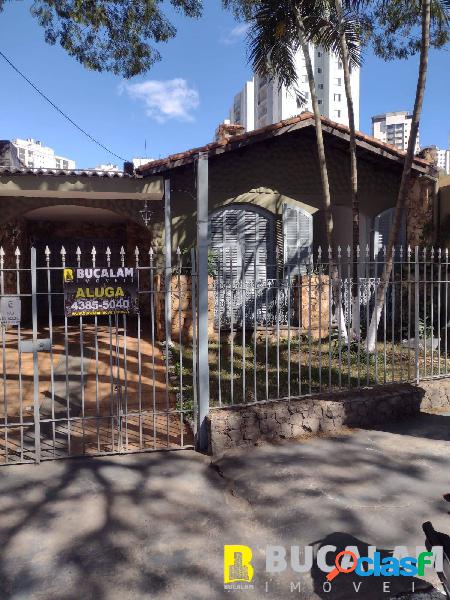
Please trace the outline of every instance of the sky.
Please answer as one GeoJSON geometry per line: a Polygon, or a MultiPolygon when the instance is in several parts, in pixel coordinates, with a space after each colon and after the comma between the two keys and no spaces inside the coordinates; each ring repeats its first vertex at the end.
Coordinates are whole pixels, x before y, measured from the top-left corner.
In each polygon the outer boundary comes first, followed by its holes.
{"type": "MultiPolygon", "coordinates": [[[[198,20],[192,20],[166,9],[178,30],[176,38],[158,46],[163,59],[144,75],[128,80],[110,74],[88,71],[60,48],[45,43],[42,29],[28,11],[32,2],[11,0],[0,15],[0,50],[36,85],[76,122],[115,153],[126,159],[142,156],[157,158],[209,143],[218,124],[227,118],[233,98],[252,74],[247,59],[244,27],[233,19],[232,15],[222,9],[220,0],[205,0],[204,16],[198,20]]],[[[57,154],[73,159],[81,169],[111,162],[122,167],[121,161],[97,146],[66,121],[0,58],[0,139],[34,138],[53,148],[57,154]]],[[[360,130],[371,134],[371,116],[388,111],[412,110],[417,76],[417,59],[384,63],[368,51],[361,71],[360,130]]],[[[447,149],[450,129],[450,51],[446,49],[432,52],[420,132],[422,146],[434,144],[447,149]]]]}

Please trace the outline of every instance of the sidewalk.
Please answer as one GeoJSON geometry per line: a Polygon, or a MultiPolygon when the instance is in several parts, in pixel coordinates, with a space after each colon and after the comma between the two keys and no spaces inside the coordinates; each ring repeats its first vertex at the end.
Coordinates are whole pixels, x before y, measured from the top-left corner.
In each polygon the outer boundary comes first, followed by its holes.
{"type": "Polygon", "coordinates": [[[260,599],[300,598],[316,600],[320,598],[375,600],[408,591],[412,578],[398,578],[391,586],[391,594],[383,594],[372,577],[361,585],[360,594],[354,594],[351,575],[337,577],[331,594],[322,592],[323,574],[315,572],[301,577],[301,592],[290,593],[290,581],[299,582],[299,576],[292,572],[267,579],[264,572],[264,549],[267,544],[294,545],[376,545],[384,551],[396,545],[423,545],[422,522],[430,519],[438,529],[450,531],[450,517],[441,494],[450,491],[450,415],[422,415],[419,420],[384,431],[359,431],[336,438],[319,438],[273,446],[267,445],[226,456],[211,467],[209,458],[188,451],[141,454],[116,457],[55,461],[0,469],[0,599],[5,600],[209,600],[234,597],[260,599]],[[223,544],[245,544],[252,547],[256,591],[228,593],[223,590],[223,544]]]}

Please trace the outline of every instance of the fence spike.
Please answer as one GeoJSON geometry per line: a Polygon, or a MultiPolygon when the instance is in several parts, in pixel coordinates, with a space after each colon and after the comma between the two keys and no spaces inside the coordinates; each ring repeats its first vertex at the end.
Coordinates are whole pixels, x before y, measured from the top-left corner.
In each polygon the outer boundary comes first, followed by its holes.
{"type": "Polygon", "coordinates": [[[48,259],[51,253],[50,249],[49,248],[47,244],[44,251],[46,258],[47,256],[47,260],[48,259]]]}
{"type": "Polygon", "coordinates": [[[322,255],[322,249],[320,245],[318,248],[317,257],[318,255],[318,259],[320,262],[322,255]]]}
{"type": "Polygon", "coordinates": [[[386,255],[386,247],[384,244],[382,247],[382,254],[384,258],[386,255]]]}
{"type": "Polygon", "coordinates": [[[19,257],[21,254],[19,247],[17,245],[15,252],[16,257],[19,257]]]}
{"type": "Polygon", "coordinates": [[[403,257],[403,245],[400,245],[400,250],[399,252],[400,258],[401,261],[403,257]]]}
{"type": "Polygon", "coordinates": [[[448,262],[448,257],[449,251],[447,247],[445,250],[446,262],[448,262]]]}
{"type": "Polygon", "coordinates": [[[409,244],[408,244],[407,251],[408,259],[412,258],[411,257],[412,251],[411,245],[409,244]]]}
{"type": "Polygon", "coordinates": [[[370,252],[369,244],[366,244],[366,250],[365,248],[366,252],[365,251],[366,255],[366,256],[368,259],[370,252]]]}
{"type": "Polygon", "coordinates": [[[338,257],[340,260],[341,256],[341,247],[339,244],[337,248],[338,257]]]}
{"type": "Polygon", "coordinates": [[[120,253],[121,256],[124,256],[125,254],[125,250],[123,246],[121,246],[120,253]]]}
{"type": "Polygon", "coordinates": [[[423,249],[423,258],[425,261],[426,257],[426,255],[427,251],[425,246],[423,249]]]}
{"type": "Polygon", "coordinates": [[[332,255],[332,248],[330,244],[328,247],[328,256],[331,261],[332,255]]]}
{"type": "Polygon", "coordinates": [[[153,249],[150,245],[149,254],[152,259],[154,253],[153,249]]]}
{"type": "Polygon", "coordinates": [[[347,255],[349,259],[351,256],[351,248],[349,244],[347,247],[347,255]]]}
{"type": "Polygon", "coordinates": [[[442,251],[440,247],[438,249],[438,257],[440,261],[442,258],[442,251]]]}
{"type": "Polygon", "coordinates": [[[81,256],[81,250],[79,246],[78,246],[76,250],[76,254],[78,257],[81,256]]]}
{"type": "Polygon", "coordinates": [[[97,253],[95,246],[93,246],[91,252],[92,256],[95,256],[97,253]]]}
{"type": "Polygon", "coordinates": [[[4,250],[2,246],[0,246],[0,257],[4,257],[5,255],[5,254],[4,250]]]}
{"type": "Polygon", "coordinates": [[[60,254],[64,257],[66,255],[66,251],[64,246],[62,246],[61,249],[60,254]]]}
{"type": "Polygon", "coordinates": [[[360,257],[360,246],[361,245],[357,244],[357,250],[356,248],[357,255],[358,260],[360,257]]]}
{"type": "Polygon", "coordinates": [[[111,250],[109,246],[108,245],[105,253],[107,257],[108,255],[108,258],[111,254],[111,250]]]}
{"type": "Polygon", "coordinates": [[[434,248],[432,245],[430,255],[431,255],[431,259],[435,258],[434,257],[435,251],[434,253],[434,248]]]}
{"type": "Polygon", "coordinates": [[[139,249],[137,245],[135,248],[135,256],[138,257],[139,255],[139,249]]]}
{"type": "Polygon", "coordinates": [[[181,251],[179,246],[177,246],[176,253],[178,256],[181,255],[181,251]]]}

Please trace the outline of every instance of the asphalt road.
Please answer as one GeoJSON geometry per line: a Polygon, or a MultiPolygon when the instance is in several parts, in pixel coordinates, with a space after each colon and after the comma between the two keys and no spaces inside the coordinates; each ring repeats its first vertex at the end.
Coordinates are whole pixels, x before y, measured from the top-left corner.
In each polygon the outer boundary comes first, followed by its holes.
{"type": "MultiPolygon", "coordinates": [[[[360,600],[409,598],[413,580],[416,587],[417,600],[444,598],[423,581],[407,577],[390,579],[389,591],[383,590],[383,578],[361,578],[341,574],[334,580],[331,592],[324,591],[325,575],[315,567],[301,576],[290,569],[272,576],[265,573],[266,545],[295,546],[313,545],[315,551],[327,544],[340,549],[356,545],[361,552],[375,544],[384,556],[395,546],[414,547],[425,544],[420,524],[429,519],[439,530],[450,532],[450,518],[442,494],[450,491],[450,415],[422,414],[419,419],[381,431],[357,431],[336,437],[323,437],[238,451],[211,464],[211,459],[189,451],[145,454],[89,459],[76,459],[0,468],[0,600],[212,600],[218,598],[279,599],[283,598],[360,600]],[[223,580],[223,544],[245,544],[253,550],[254,590],[225,592],[223,580]]],[[[439,589],[438,579],[431,573],[427,579],[439,589]]]]}

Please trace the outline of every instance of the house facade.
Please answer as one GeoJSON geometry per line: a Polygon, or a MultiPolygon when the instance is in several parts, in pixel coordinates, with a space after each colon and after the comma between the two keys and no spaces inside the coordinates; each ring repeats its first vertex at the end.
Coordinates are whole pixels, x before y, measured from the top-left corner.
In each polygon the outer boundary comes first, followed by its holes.
{"type": "MultiPolygon", "coordinates": [[[[170,196],[172,250],[191,247],[195,243],[196,229],[196,159],[200,153],[207,153],[209,160],[209,231],[210,245],[220,269],[226,271],[233,268],[232,264],[241,265],[247,275],[252,276],[255,264],[261,277],[269,276],[275,268],[292,271],[306,261],[310,252],[328,251],[313,117],[310,112],[259,130],[228,137],[224,126],[222,139],[210,145],[149,163],[138,170],[145,179],[161,176],[170,181],[170,196]]],[[[358,132],[357,141],[361,244],[362,253],[369,247],[371,257],[379,260],[389,234],[400,183],[405,152],[358,132]]],[[[322,118],[334,224],[334,252],[339,245],[344,253],[352,243],[352,215],[350,183],[349,132],[347,127],[322,118]]],[[[431,163],[418,157],[414,162],[406,212],[398,244],[412,246],[433,241],[435,237],[434,223],[437,217],[437,177],[431,163]]],[[[162,246],[164,242],[164,222],[156,214],[151,226],[154,243],[162,246]]]]}

